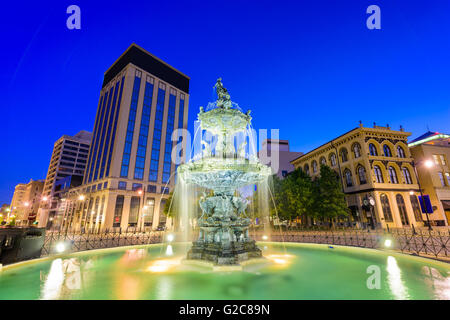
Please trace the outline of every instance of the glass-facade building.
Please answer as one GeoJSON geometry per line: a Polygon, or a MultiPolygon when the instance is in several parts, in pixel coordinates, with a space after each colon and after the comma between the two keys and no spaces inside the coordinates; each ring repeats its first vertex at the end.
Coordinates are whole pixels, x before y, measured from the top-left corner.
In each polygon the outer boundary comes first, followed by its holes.
{"type": "Polygon", "coordinates": [[[71,190],[72,205],[68,205],[66,221],[71,221],[70,229],[85,231],[112,228],[146,227],[155,229],[163,227],[170,220],[161,216],[163,209],[161,205],[173,190],[176,178],[176,168],[182,158],[172,159],[172,154],[184,154],[186,140],[173,134],[176,129],[187,129],[188,117],[189,77],[137,46],[133,43],[105,73],[94,123],[93,135],[82,186],[71,190]]]}

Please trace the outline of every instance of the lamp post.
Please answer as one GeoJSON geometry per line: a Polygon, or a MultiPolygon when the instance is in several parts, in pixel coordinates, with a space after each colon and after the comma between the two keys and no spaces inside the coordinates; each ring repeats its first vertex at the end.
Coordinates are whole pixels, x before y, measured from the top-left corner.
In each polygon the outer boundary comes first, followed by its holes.
{"type": "MultiPolygon", "coordinates": [[[[422,190],[417,171],[416,164],[413,160],[412,162],[412,165],[414,169],[414,171],[419,188],[419,190],[421,197],[421,201],[427,218],[428,230],[432,231],[431,223],[430,225],[429,215],[425,202],[423,195],[422,190]]],[[[417,165],[424,163],[424,164],[427,168],[431,168],[433,166],[433,162],[430,160],[425,160],[417,163],[417,165]]]]}

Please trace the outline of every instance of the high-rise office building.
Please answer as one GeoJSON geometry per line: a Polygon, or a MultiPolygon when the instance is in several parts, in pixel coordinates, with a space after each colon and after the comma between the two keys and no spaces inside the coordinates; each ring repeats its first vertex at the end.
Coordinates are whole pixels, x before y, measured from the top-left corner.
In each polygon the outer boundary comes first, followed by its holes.
{"type": "Polygon", "coordinates": [[[92,137],[92,133],[85,131],[81,131],[74,136],[64,135],[55,142],[45,182],[43,193],[43,197],[45,197],[45,201],[41,201],[38,216],[39,226],[44,226],[51,227],[62,218],[57,215],[59,203],[61,197],[60,191],[58,188],[58,181],[64,179],[69,179],[72,181],[81,181],[71,186],[80,185],[85,171],[88,155],[92,137]]]}
{"type": "MultiPolygon", "coordinates": [[[[189,77],[185,75],[133,43],[105,73],[95,120],[93,137],[86,170],[82,186],[69,191],[65,215],[66,227],[77,230],[101,230],[114,227],[151,227],[155,229],[164,225],[165,217],[162,212],[166,198],[174,186],[177,162],[173,160],[180,148],[175,148],[179,142],[185,146],[185,140],[177,136],[171,137],[175,129],[187,127],[189,91],[189,77]]],[[[185,155],[178,152],[180,162],[185,155]]]]}

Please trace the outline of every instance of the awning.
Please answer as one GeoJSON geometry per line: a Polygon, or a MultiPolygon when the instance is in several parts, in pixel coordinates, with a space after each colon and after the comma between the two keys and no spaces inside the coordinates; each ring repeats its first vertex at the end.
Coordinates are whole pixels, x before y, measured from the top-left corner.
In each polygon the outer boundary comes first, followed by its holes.
{"type": "Polygon", "coordinates": [[[450,210],[450,200],[441,200],[444,210],[450,210]]]}

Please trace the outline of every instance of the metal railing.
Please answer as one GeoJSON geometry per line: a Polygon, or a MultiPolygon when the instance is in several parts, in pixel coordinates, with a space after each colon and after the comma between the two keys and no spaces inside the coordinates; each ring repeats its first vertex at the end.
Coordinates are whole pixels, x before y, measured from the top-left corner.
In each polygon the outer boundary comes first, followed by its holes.
{"type": "Polygon", "coordinates": [[[450,258],[450,229],[444,228],[440,230],[408,229],[395,229],[385,230],[379,229],[373,230],[369,229],[363,230],[356,229],[332,230],[295,230],[273,231],[269,236],[261,232],[256,232],[252,234],[253,238],[258,241],[265,240],[269,241],[282,242],[314,243],[360,247],[377,249],[382,248],[388,248],[400,251],[401,253],[410,254],[427,257],[442,258],[450,258]]]}
{"type": "Polygon", "coordinates": [[[163,238],[163,231],[148,231],[136,229],[133,228],[124,230],[120,229],[109,230],[104,232],[90,233],[76,233],[47,231],[41,256],[46,256],[54,253],[58,253],[58,243],[64,246],[65,252],[74,252],[115,247],[161,243],[163,238]]]}
{"type": "MultiPolygon", "coordinates": [[[[450,228],[445,228],[440,230],[410,229],[403,229],[377,230],[365,229],[341,229],[319,230],[297,229],[273,230],[269,233],[259,230],[250,230],[250,237],[258,241],[313,243],[371,248],[375,249],[382,248],[390,248],[403,253],[436,258],[450,258],[450,228]]],[[[115,229],[100,233],[76,233],[47,231],[41,256],[57,253],[57,244],[62,243],[69,247],[65,252],[73,252],[114,247],[162,243],[164,235],[162,231],[138,230],[140,229],[115,229]]]]}

